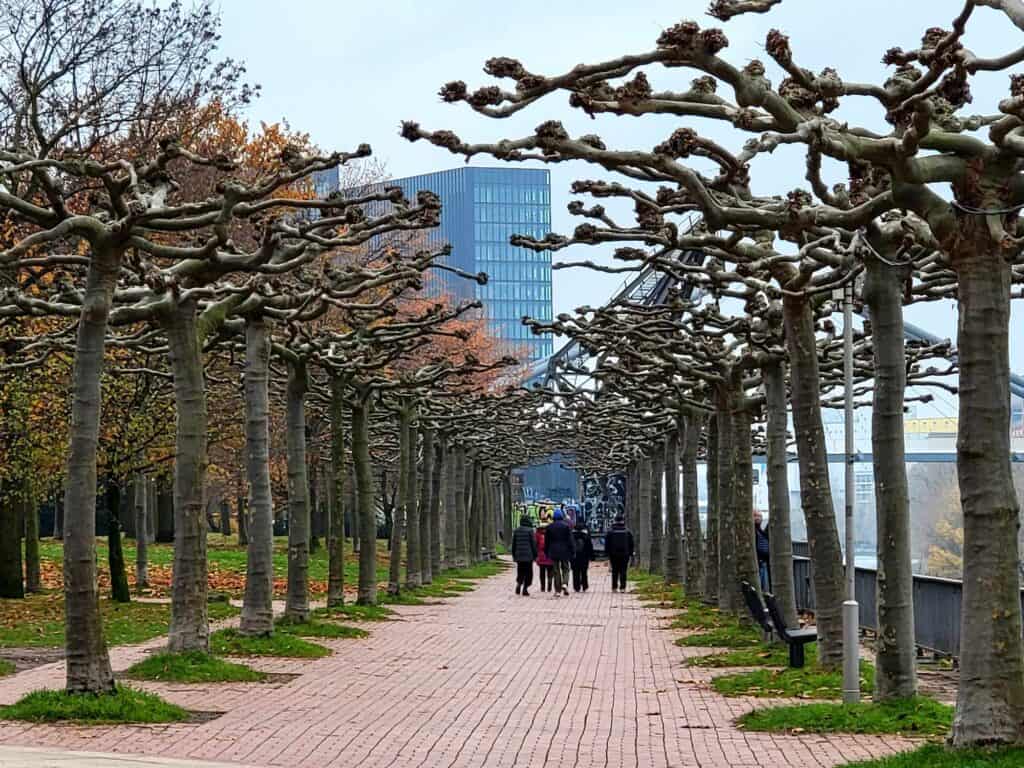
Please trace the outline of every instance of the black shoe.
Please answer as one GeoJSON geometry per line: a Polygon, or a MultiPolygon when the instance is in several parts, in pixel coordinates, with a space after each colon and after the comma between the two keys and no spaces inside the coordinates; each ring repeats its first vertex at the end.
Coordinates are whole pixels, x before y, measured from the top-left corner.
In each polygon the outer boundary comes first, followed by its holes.
{"type": "Polygon", "coordinates": [[[569,594],[568,589],[564,587],[563,588],[563,594],[566,596],[570,595],[569,594]]]}
{"type": "Polygon", "coordinates": [[[517,584],[515,589],[515,593],[518,595],[520,594],[521,590],[521,585],[519,584],[517,584]]]}
{"type": "Polygon", "coordinates": [[[523,589],[522,592],[522,596],[524,596],[528,597],[529,595],[529,593],[527,589],[523,589]]]}

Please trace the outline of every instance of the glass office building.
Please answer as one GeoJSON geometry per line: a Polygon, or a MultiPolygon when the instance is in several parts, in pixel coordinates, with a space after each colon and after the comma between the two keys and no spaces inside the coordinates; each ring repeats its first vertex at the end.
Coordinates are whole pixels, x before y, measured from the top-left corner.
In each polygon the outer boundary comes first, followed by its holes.
{"type": "Polygon", "coordinates": [[[438,195],[442,202],[441,225],[428,234],[428,241],[435,245],[450,243],[453,249],[446,262],[469,273],[486,272],[489,277],[487,285],[482,286],[443,270],[435,270],[428,289],[437,294],[446,293],[460,299],[479,298],[483,303],[492,332],[516,346],[527,349],[530,362],[545,358],[553,352],[551,336],[533,336],[520,320],[524,315],[547,322],[552,319],[551,254],[510,246],[509,239],[514,234],[543,238],[550,230],[550,176],[546,169],[466,167],[385,181],[384,186],[399,186],[410,200],[415,201],[417,190],[428,190],[438,195]]]}

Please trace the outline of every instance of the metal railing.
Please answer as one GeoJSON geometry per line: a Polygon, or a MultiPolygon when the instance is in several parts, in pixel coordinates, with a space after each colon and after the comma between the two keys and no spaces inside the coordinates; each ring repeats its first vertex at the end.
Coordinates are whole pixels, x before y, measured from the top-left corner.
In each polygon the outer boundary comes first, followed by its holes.
{"type": "MultiPolygon", "coordinates": [[[[913,597],[915,628],[915,642],[921,648],[953,656],[959,656],[962,583],[958,580],[916,575],[913,578],[913,597]]],[[[806,542],[794,542],[794,577],[797,609],[813,613],[815,605],[808,546],[806,542]]],[[[876,569],[857,567],[856,572],[856,595],[859,606],[859,624],[864,629],[876,631],[876,569]]],[[[1024,609],[1024,589],[1020,597],[1024,609]]]]}

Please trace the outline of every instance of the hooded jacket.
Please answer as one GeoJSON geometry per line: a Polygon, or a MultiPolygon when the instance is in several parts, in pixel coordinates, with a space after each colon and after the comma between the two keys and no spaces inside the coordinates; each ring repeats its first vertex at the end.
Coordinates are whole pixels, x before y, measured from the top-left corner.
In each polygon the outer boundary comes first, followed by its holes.
{"type": "Polygon", "coordinates": [[[573,530],[573,537],[575,549],[575,556],[572,563],[577,566],[584,566],[594,559],[594,550],[590,532],[580,521],[573,530]]]}
{"type": "Polygon", "coordinates": [[[547,528],[545,534],[545,551],[552,561],[571,561],[575,555],[575,551],[572,530],[562,517],[557,517],[547,528]]]}
{"type": "Polygon", "coordinates": [[[524,515],[520,522],[520,526],[513,531],[510,547],[513,560],[517,563],[533,562],[537,558],[538,550],[531,518],[524,515]]]}
{"type": "Polygon", "coordinates": [[[614,522],[611,531],[606,534],[605,541],[605,548],[607,555],[611,558],[623,560],[628,560],[633,556],[634,550],[634,539],[632,533],[627,530],[624,522],[614,522]]]}

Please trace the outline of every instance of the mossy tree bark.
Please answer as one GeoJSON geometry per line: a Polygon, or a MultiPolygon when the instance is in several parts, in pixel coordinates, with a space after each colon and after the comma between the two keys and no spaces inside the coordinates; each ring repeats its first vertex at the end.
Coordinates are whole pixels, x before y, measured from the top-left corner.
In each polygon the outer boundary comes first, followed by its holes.
{"type": "Polygon", "coordinates": [[[753,514],[752,445],[750,410],[740,406],[732,415],[734,434],[733,444],[734,484],[734,537],[737,593],[734,597],[735,608],[744,622],[753,621],[739,587],[740,582],[747,581],[759,594],[761,590],[756,551],[753,514]]]}
{"type": "Polygon", "coordinates": [[[131,599],[126,573],[122,543],[122,535],[120,519],[121,501],[121,493],[119,485],[115,482],[110,482],[107,489],[107,522],[108,544],[108,563],[111,581],[111,598],[117,603],[129,603],[131,599]]]}
{"type": "Polygon", "coordinates": [[[664,523],[662,503],[662,489],[664,478],[664,454],[663,445],[658,445],[651,451],[650,466],[651,470],[650,489],[651,498],[650,517],[650,571],[654,574],[664,574],[664,523]]]}
{"type": "Polygon", "coordinates": [[[63,563],[64,568],[66,688],[69,692],[108,693],[114,691],[114,680],[103,636],[95,555],[96,474],[97,448],[100,422],[101,380],[107,324],[123,251],[110,244],[100,244],[94,247],[88,270],[87,283],[78,328],[74,360],[72,413],[65,502],[63,563]]]}
{"type": "Polygon", "coordinates": [[[299,622],[308,621],[310,615],[308,581],[310,534],[309,484],[307,470],[307,462],[305,398],[308,388],[308,373],[304,362],[291,359],[288,363],[288,377],[286,395],[286,432],[288,475],[288,566],[286,603],[284,616],[288,621],[299,622]]]}
{"type": "Polygon", "coordinates": [[[456,511],[456,555],[455,566],[461,568],[467,566],[469,562],[468,520],[467,507],[468,489],[467,472],[465,448],[461,445],[457,445],[455,449],[455,497],[456,511]]]}
{"type": "Polygon", "coordinates": [[[36,593],[41,591],[41,566],[39,550],[39,508],[34,497],[27,493],[22,499],[23,509],[25,553],[25,592],[30,593],[36,593]]]}
{"type": "Polygon", "coordinates": [[[1022,647],[1018,537],[1019,511],[1010,466],[1009,331],[1011,270],[1000,245],[988,231],[985,219],[965,215],[951,259],[959,279],[958,294],[959,415],[957,445],[957,468],[964,523],[960,666],[961,680],[951,738],[955,746],[1024,741],[1024,651],[1022,647]]]}
{"type": "Polygon", "coordinates": [[[431,523],[431,511],[433,488],[433,469],[435,442],[433,429],[423,426],[420,430],[420,441],[422,448],[422,470],[419,476],[419,498],[417,508],[417,513],[419,525],[419,533],[418,542],[420,547],[419,566],[419,583],[428,584],[432,582],[431,523]]]}
{"type": "Polygon", "coordinates": [[[785,370],[783,361],[773,360],[762,366],[762,378],[765,386],[766,408],[767,479],[769,492],[769,531],[772,590],[787,626],[798,627],[793,567],[793,557],[788,475],[787,446],[787,408],[785,370]]]}
{"type": "Polygon", "coordinates": [[[806,523],[816,601],[815,615],[818,634],[818,661],[827,669],[838,669],[842,660],[842,624],[841,607],[844,600],[843,562],[829,480],[826,447],[821,417],[819,368],[812,307],[809,299],[798,293],[787,293],[783,299],[785,338],[791,369],[791,400],[794,429],[800,437],[797,442],[800,471],[801,502],[806,523]]]}
{"type": "Polygon", "coordinates": [[[445,437],[443,433],[439,433],[435,442],[432,463],[430,469],[431,493],[428,514],[429,526],[430,560],[429,579],[423,583],[432,583],[434,575],[440,575],[442,564],[441,497],[447,450],[445,437]]]}
{"type": "Polygon", "coordinates": [[[181,301],[161,314],[160,320],[168,341],[170,366],[173,375],[176,412],[176,443],[174,485],[174,560],[171,596],[171,619],[168,637],[168,649],[172,652],[196,651],[209,652],[209,629],[207,607],[207,528],[205,490],[207,463],[207,408],[201,346],[197,326],[197,309],[194,301],[181,301]]]}
{"type": "Polygon", "coordinates": [[[401,570],[403,543],[407,510],[410,504],[408,475],[411,455],[413,450],[410,441],[413,434],[413,410],[408,404],[403,404],[399,411],[398,427],[399,439],[398,471],[395,508],[393,514],[390,540],[389,573],[388,594],[397,595],[401,590],[401,570]]]}
{"type": "Polygon", "coordinates": [[[700,524],[697,479],[697,456],[702,430],[702,418],[699,413],[687,412],[680,420],[678,434],[682,449],[683,522],[685,549],[685,588],[688,595],[699,597],[704,594],[704,567],[705,561],[703,537],[700,524]]]}
{"type": "Polygon", "coordinates": [[[360,546],[359,557],[359,575],[357,603],[361,605],[373,605],[377,603],[376,546],[376,513],[374,505],[375,493],[373,471],[369,449],[369,421],[370,413],[369,392],[357,392],[356,398],[351,407],[352,455],[356,484],[360,546]]]}
{"type": "Polygon", "coordinates": [[[719,430],[720,418],[717,411],[709,418],[706,455],[708,499],[707,506],[707,528],[705,562],[705,579],[704,583],[705,597],[711,604],[718,604],[720,575],[720,512],[721,502],[720,498],[719,465],[720,450],[719,443],[719,430]]]}
{"type": "Polygon", "coordinates": [[[682,518],[679,491],[679,454],[678,450],[679,430],[673,429],[667,435],[665,441],[665,482],[666,516],[665,541],[665,583],[670,584],[682,584],[685,573],[685,567],[682,518]]]}
{"type": "Polygon", "coordinates": [[[246,467],[249,491],[243,526],[240,517],[240,530],[244,527],[247,538],[246,578],[240,632],[245,635],[269,635],[273,630],[273,504],[269,460],[269,392],[270,326],[263,317],[249,317],[245,322],[246,352],[244,382],[246,467]]]}
{"type": "Polygon", "coordinates": [[[141,474],[137,474],[133,483],[134,509],[136,540],[135,574],[136,582],[136,590],[140,592],[149,588],[148,567],[149,514],[148,505],[149,495],[147,478],[141,474]]]}
{"type": "Polygon", "coordinates": [[[0,598],[21,599],[25,597],[23,575],[21,535],[21,523],[19,506],[21,489],[13,487],[12,482],[0,488],[5,493],[0,495],[0,598]]]}
{"type": "Polygon", "coordinates": [[[346,383],[341,376],[333,375],[330,382],[331,466],[331,475],[329,484],[330,504],[330,515],[328,541],[328,582],[327,605],[329,609],[344,606],[344,580],[346,493],[345,485],[348,475],[345,459],[345,393],[346,383]]]}
{"type": "Polygon", "coordinates": [[[866,277],[863,293],[870,313],[874,369],[872,424],[872,447],[876,508],[877,552],[876,588],[877,628],[874,700],[879,701],[910,698],[917,694],[915,631],[914,627],[909,498],[905,459],[904,408],[906,369],[902,300],[902,289],[909,274],[909,267],[885,262],[871,256],[866,261],[866,277]]]}
{"type": "Polygon", "coordinates": [[[739,615],[741,607],[737,580],[738,574],[736,562],[735,467],[733,463],[735,454],[734,444],[735,434],[732,411],[723,402],[717,412],[718,440],[717,482],[718,536],[718,605],[721,610],[739,615]]]}
{"type": "Polygon", "coordinates": [[[651,461],[649,456],[645,455],[638,462],[637,473],[637,485],[638,489],[637,498],[638,505],[637,507],[638,517],[635,530],[636,534],[636,548],[639,567],[644,570],[649,570],[651,566],[651,512],[652,508],[651,489],[651,461]]]}

